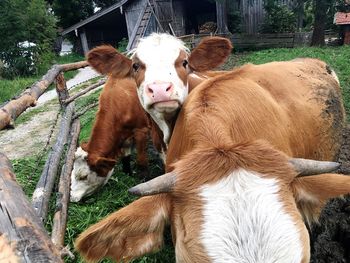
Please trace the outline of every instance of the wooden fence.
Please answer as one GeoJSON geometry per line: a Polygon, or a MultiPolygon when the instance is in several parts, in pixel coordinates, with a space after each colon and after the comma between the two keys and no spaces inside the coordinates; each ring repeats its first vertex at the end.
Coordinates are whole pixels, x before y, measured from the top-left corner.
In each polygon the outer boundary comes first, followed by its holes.
{"type": "MultiPolygon", "coordinates": [[[[275,48],[290,48],[304,46],[309,46],[311,42],[312,32],[303,32],[301,33],[291,33],[269,34],[239,34],[227,35],[217,34],[217,36],[223,36],[231,39],[235,50],[243,50],[247,49],[254,50],[258,49],[275,48]]],[[[179,38],[186,42],[192,48],[197,45],[202,38],[211,35],[209,34],[193,34],[180,37],[179,38]]]]}
{"type": "Polygon", "coordinates": [[[13,127],[15,119],[28,108],[36,105],[37,100],[55,80],[56,88],[62,112],[61,121],[56,142],[50,151],[42,173],[32,197],[32,202],[30,202],[17,182],[10,161],[4,154],[0,153],[0,262],[21,262],[32,263],[63,262],[62,258],[66,255],[72,255],[68,249],[64,247],[64,236],[66,229],[68,202],[69,202],[70,176],[73,166],[74,155],[77,146],[80,129],[79,114],[75,114],[75,99],[93,89],[105,83],[104,79],[80,92],[70,98],[63,72],[88,66],[86,60],[75,63],[54,66],[43,76],[41,80],[35,83],[18,97],[13,99],[0,107],[0,129],[13,127]],[[60,173],[56,203],[56,210],[54,215],[51,239],[44,227],[48,212],[48,206],[57,176],[60,173]],[[64,164],[60,171],[59,163],[66,151],[64,164]],[[67,145],[68,151],[64,150],[67,145]]]}

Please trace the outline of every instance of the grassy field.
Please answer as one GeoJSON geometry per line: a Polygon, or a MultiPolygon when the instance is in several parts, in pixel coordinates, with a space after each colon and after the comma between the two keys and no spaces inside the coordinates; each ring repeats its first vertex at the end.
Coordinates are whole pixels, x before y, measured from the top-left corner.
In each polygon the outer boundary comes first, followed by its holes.
{"type": "MultiPolygon", "coordinates": [[[[78,234],[107,215],[130,203],[135,198],[127,193],[127,189],[139,182],[137,178],[124,175],[119,164],[115,170],[113,177],[102,190],[88,198],[77,204],[71,204],[69,210],[69,218],[66,236],[66,243],[73,247],[73,242],[78,234]]],[[[307,48],[285,49],[274,49],[255,52],[233,54],[225,67],[227,69],[249,62],[259,64],[276,60],[287,60],[299,57],[312,57],[324,60],[335,69],[339,76],[343,89],[344,100],[348,113],[350,108],[350,99],[349,95],[350,83],[350,47],[339,47],[335,48],[307,48]]],[[[22,159],[13,161],[15,172],[19,182],[23,186],[26,193],[30,196],[34,188],[43,165],[43,159],[39,162],[37,156],[32,156],[22,159]]],[[[135,262],[151,263],[164,262],[175,262],[173,249],[169,232],[167,231],[165,248],[156,254],[150,255],[134,261],[135,262]]],[[[80,136],[80,141],[89,139],[89,137],[95,115],[96,109],[92,109],[81,118],[82,128],[80,136]]],[[[100,90],[89,96],[78,100],[77,107],[81,108],[97,100],[100,90]]],[[[156,157],[151,157],[151,169],[153,174],[159,174],[161,170],[157,162],[156,157]]],[[[84,262],[77,256],[75,260],[66,259],[66,262],[84,262]]],[[[51,218],[47,224],[47,228],[51,229],[51,218]]],[[[107,260],[102,262],[111,262],[107,260]]]]}
{"type": "MultiPolygon", "coordinates": [[[[20,94],[24,90],[32,85],[32,84],[41,79],[42,75],[27,77],[16,78],[12,80],[0,79],[0,104],[20,94]]],[[[84,57],[76,54],[71,54],[59,57],[56,57],[52,64],[63,64],[75,62],[84,60],[84,57]]],[[[64,74],[66,81],[72,78],[76,75],[78,71],[74,70],[75,71],[69,71],[64,74]]]]}

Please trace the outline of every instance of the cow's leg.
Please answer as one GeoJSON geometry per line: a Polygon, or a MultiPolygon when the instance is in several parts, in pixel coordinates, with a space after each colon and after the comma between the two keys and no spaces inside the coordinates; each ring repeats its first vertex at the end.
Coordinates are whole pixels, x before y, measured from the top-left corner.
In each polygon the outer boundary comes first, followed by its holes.
{"type": "Polygon", "coordinates": [[[134,134],[135,141],[137,153],[137,158],[136,162],[137,166],[137,173],[139,177],[143,180],[148,179],[148,174],[149,176],[148,169],[147,146],[147,142],[149,137],[149,132],[148,128],[144,128],[140,129],[137,129],[134,134]]]}
{"type": "Polygon", "coordinates": [[[127,174],[131,176],[132,175],[131,162],[131,155],[127,155],[129,156],[125,156],[121,158],[122,165],[122,169],[123,173],[127,174]]]}

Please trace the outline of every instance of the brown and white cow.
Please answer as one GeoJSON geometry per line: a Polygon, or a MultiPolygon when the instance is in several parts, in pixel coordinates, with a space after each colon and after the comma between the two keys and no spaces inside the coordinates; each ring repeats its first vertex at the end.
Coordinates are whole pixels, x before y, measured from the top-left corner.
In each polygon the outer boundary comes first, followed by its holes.
{"type": "MultiPolygon", "coordinates": [[[[146,147],[150,132],[150,125],[149,120],[139,102],[136,92],[136,85],[133,79],[118,79],[110,77],[105,85],[99,99],[99,107],[89,142],[80,146],[76,151],[75,156],[74,168],[71,177],[71,202],[78,202],[83,197],[92,193],[107,182],[113,172],[113,168],[117,160],[126,155],[133,143],[137,151],[137,158],[136,162],[140,173],[144,176],[147,172],[148,161],[147,156],[146,147]]],[[[127,160],[123,168],[127,167],[124,172],[130,173],[130,164],[127,160]]]]}
{"type": "MultiPolygon", "coordinates": [[[[159,34],[153,33],[153,34],[141,40],[137,47],[132,53],[132,58],[130,59],[119,53],[112,46],[101,46],[94,49],[89,52],[87,58],[90,65],[97,71],[103,74],[107,74],[111,72],[113,77],[120,78],[130,77],[134,78],[137,84],[137,91],[141,104],[159,127],[163,134],[165,144],[169,142],[172,130],[177,113],[188,95],[190,87],[189,86],[188,76],[194,72],[202,72],[210,70],[224,63],[231,52],[232,48],[232,44],[228,39],[219,37],[211,37],[203,39],[191,53],[182,41],[168,34],[159,34]]],[[[195,79],[195,74],[191,76],[195,79]]]]}
{"type": "Polygon", "coordinates": [[[310,158],[322,160],[334,160],[339,150],[344,114],[338,81],[333,72],[321,61],[309,59],[301,59],[288,62],[276,62],[258,66],[248,65],[204,82],[191,92],[178,117],[169,146],[167,160],[169,171],[174,167],[174,172],[131,189],[132,193],[145,194],[164,193],[140,199],[104,219],[81,234],[76,243],[76,248],[87,260],[96,261],[105,257],[127,261],[158,249],[162,246],[164,226],[170,221],[175,245],[177,262],[308,262],[310,253],[308,234],[302,217],[309,222],[314,221],[327,199],[350,192],[350,177],[328,174],[300,178],[296,178],[297,173],[303,170],[292,168],[287,156],[310,158]]]}

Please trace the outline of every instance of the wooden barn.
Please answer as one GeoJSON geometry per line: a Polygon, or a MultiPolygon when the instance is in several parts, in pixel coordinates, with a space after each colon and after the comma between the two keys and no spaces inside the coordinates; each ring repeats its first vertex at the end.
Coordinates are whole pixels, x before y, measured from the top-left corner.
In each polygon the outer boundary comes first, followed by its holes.
{"type": "MultiPolygon", "coordinates": [[[[102,43],[108,43],[116,47],[124,38],[127,43],[127,50],[133,49],[141,36],[146,36],[153,32],[168,32],[174,35],[179,36],[191,34],[197,34],[201,32],[220,34],[225,34],[229,33],[228,26],[228,13],[240,13],[241,33],[254,34],[258,33],[260,27],[263,22],[264,16],[263,0],[257,0],[253,1],[245,0],[141,0],[120,0],[113,5],[96,13],[92,16],[66,29],[62,33],[63,37],[69,34],[75,34],[75,36],[80,38],[83,52],[85,53],[90,49],[102,43]]],[[[292,5],[293,0],[279,0],[280,4],[292,5]]]]}
{"type": "Polygon", "coordinates": [[[207,22],[212,22],[217,25],[216,32],[221,33],[227,32],[226,17],[226,6],[225,1],[195,0],[188,1],[184,0],[121,0],[113,5],[96,13],[92,16],[66,29],[62,32],[62,36],[73,33],[80,38],[84,53],[95,46],[105,42],[115,46],[124,38],[129,40],[127,49],[133,48],[140,37],[150,34],[152,32],[168,32],[178,36],[199,32],[199,26],[207,22]]]}

